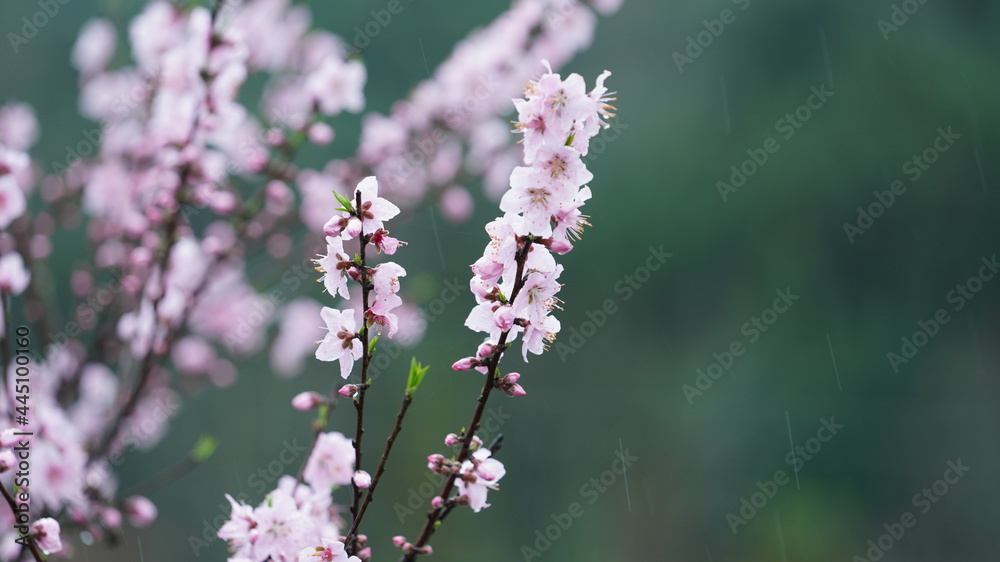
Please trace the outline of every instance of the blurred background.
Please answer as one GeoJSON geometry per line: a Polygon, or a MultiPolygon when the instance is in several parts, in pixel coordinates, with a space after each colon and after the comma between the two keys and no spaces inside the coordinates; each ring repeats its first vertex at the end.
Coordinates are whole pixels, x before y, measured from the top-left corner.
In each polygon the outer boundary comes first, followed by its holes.
{"type": "MultiPolygon", "coordinates": [[[[434,538],[435,560],[933,561],[997,559],[1000,518],[1000,379],[1000,284],[995,257],[1000,250],[1000,105],[1000,4],[983,0],[943,1],[627,0],[619,13],[600,22],[593,46],[564,69],[592,80],[605,68],[618,95],[618,123],[592,144],[592,228],[565,261],[561,334],[551,352],[520,367],[527,397],[492,401],[484,434],[505,436],[500,457],[508,471],[488,511],[454,513],[434,538]]],[[[154,451],[131,455],[122,467],[122,488],[133,486],[185,455],[199,435],[210,432],[221,444],[209,462],[151,495],[161,514],[153,528],[127,532],[117,549],[79,549],[78,560],[223,560],[227,550],[213,534],[228,514],[227,492],[257,504],[279,474],[298,471],[310,433],[308,415],[287,408],[290,398],[304,389],[328,389],[332,369],[316,361],[297,379],[276,379],[263,355],[240,365],[240,378],[232,390],[204,389],[188,399],[166,438],[154,451]]],[[[432,494],[424,457],[443,450],[441,437],[467,424],[482,378],[447,368],[479,341],[462,324],[474,300],[467,290],[469,267],[488,240],[482,226],[499,211],[474,185],[477,213],[467,224],[453,225],[426,207],[394,229],[411,244],[395,257],[410,273],[404,284],[432,318],[424,343],[392,360],[369,394],[368,459],[375,458],[390,429],[411,354],[433,367],[413,406],[367,525],[377,559],[392,558],[391,535],[417,535],[432,494]],[[442,302],[445,280],[463,289],[456,302],[442,302]]],[[[39,113],[43,136],[33,155],[48,169],[93,125],[77,116],[78,86],[68,56],[81,23],[101,13],[124,27],[142,2],[71,2],[19,53],[0,47],[0,102],[29,101],[39,113]]],[[[504,0],[464,3],[426,0],[407,6],[366,49],[368,110],[383,111],[446,57],[455,42],[505,9],[504,0]]],[[[317,24],[349,37],[380,2],[312,2],[317,24]]],[[[307,153],[300,163],[314,167],[354,149],[359,118],[341,117],[332,151],[307,153]]],[[[35,2],[3,2],[0,13],[4,33],[37,9],[35,2]]],[[[349,432],[353,426],[353,409],[338,409],[330,427],[349,432]]],[[[56,249],[70,263],[83,255],[76,239],[56,249]]],[[[268,271],[268,257],[251,257],[250,274],[268,271]]],[[[261,275],[260,291],[275,287],[274,276],[261,275]]],[[[321,299],[320,286],[302,288],[321,299]]]]}

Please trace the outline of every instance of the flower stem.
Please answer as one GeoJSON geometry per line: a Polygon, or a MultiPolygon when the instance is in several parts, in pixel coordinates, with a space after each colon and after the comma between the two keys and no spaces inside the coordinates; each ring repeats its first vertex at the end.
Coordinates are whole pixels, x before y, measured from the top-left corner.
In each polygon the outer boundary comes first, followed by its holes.
{"type": "MultiPolygon", "coordinates": [[[[457,459],[457,463],[461,464],[469,457],[473,438],[479,427],[488,400],[498,374],[499,364],[506,347],[510,329],[501,334],[494,352],[490,359],[484,384],[457,459]]],[[[445,504],[428,512],[428,516],[420,535],[410,551],[404,554],[400,562],[413,562],[420,553],[421,548],[426,545],[442,520],[451,510],[449,496],[454,488],[458,473],[454,471],[446,481],[439,496],[445,500],[445,504]]],[[[515,285],[509,299],[510,303],[516,298],[525,283],[524,268],[533,241],[529,237],[519,249],[515,257],[517,265],[515,285]]]]}
{"type": "MultiPolygon", "coordinates": [[[[25,534],[27,547],[36,561],[39,562],[46,562],[46,557],[39,549],[33,536],[30,533],[26,535],[25,534]]],[[[0,485],[3,495],[11,509],[15,520],[17,517],[17,505],[14,499],[4,485],[0,485]]]]}
{"type": "Polygon", "coordinates": [[[377,468],[359,511],[345,539],[345,544],[351,544],[355,538],[361,521],[365,514],[368,506],[372,502],[375,490],[381,477],[384,472],[387,461],[394,443],[402,428],[402,421],[412,401],[412,395],[405,395],[399,412],[397,413],[395,425],[387,441],[377,468]]]}

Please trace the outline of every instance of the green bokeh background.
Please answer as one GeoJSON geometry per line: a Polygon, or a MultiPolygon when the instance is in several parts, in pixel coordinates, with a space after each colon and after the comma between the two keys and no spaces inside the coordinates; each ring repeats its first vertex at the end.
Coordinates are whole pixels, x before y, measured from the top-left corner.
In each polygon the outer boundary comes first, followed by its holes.
{"type": "MultiPolygon", "coordinates": [[[[594,174],[591,228],[565,263],[561,344],[573,346],[572,329],[591,335],[581,347],[555,349],[520,369],[529,396],[515,401],[500,395],[491,405],[503,419],[505,478],[488,511],[453,514],[435,537],[436,560],[519,561],[557,516],[578,502],[584,513],[540,554],[546,560],[844,561],[863,553],[906,510],[917,518],[883,560],[995,560],[1000,547],[998,399],[1000,279],[984,282],[976,296],[957,312],[946,298],[1000,248],[998,214],[1000,119],[1000,3],[929,0],[886,40],[877,23],[892,16],[892,1],[749,0],[745,10],[730,0],[660,2],[628,0],[619,14],[600,22],[594,45],[565,68],[591,80],[606,67],[618,96],[620,135],[588,161],[594,174]],[[896,373],[886,357],[941,307],[951,319],[896,373]],[[773,136],[781,148],[725,202],[716,184],[773,136]],[[850,241],[843,228],[897,178],[908,188],[865,233],[850,241]],[[726,518],[780,469],[790,480],[734,535],[726,518]],[[746,350],[692,405],[682,390],[736,340],[746,350]],[[672,57],[727,7],[736,17],[681,73],[672,57]],[[776,131],[776,122],[809,100],[811,87],[824,86],[834,94],[789,140],[776,131]],[[958,459],[973,468],[924,514],[911,501],[958,459]],[[740,328],[766,309],[786,286],[800,298],[754,343],[740,328]],[[901,167],[932,145],[940,126],[961,135],[916,182],[901,167]],[[785,456],[817,434],[822,418],[844,425],[795,475],[785,456]],[[623,449],[638,459],[601,494],[581,487],[608,470],[623,449]],[[653,247],[673,255],[648,277],[641,271],[653,247]],[[617,311],[594,331],[586,324],[609,299],[617,311]],[[626,297],[627,275],[647,280],[626,297]]],[[[251,476],[279,460],[284,440],[308,441],[309,419],[286,405],[302,389],[327,389],[332,369],[316,362],[298,379],[276,380],[262,355],[242,363],[235,389],[201,391],[188,400],[164,441],[153,452],[131,455],[121,469],[125,489],[184,455],[201,433],[215,434],[222,446],[205,466],[151,495],[161,511],[153,528],[127,531],[116,550],[79,549],[77,560],[222,560],[226,549],[218,539],[195,555],[190,540],[222,520],[225,492],[261,499],[264,486],[251,476]]],[[[392,559],[391,535],[416,536],[426,505],[400,523],[396,507],[425,481],[424,457],[443,450],[441,436],[466,424],[482,379],[446,368],[478,341],[461,324],[474,299],[466,292],[437,317],[415,355],[434,367],[420,391],[366,527],[379,560],[392,559]]],[[[66,147],[94,125],[77,116],[77,79],[67,60],[81,22],[103,12],[122,25],[140,8],[138,1],[71,2],[17,54],[0,44],[0,101],[31,101],[39,114],[44,135],[33,154],[45,166],[65,160],[66,147]]],[[[423,0],[408,4],[366,49],[368,110],[384,111],[420,79],[446,56],[454,42],[504,9],[502,0],[468,3],[423,0]]],[[[446,223],[434,209],[422,209],[397,230],[411,244],[396,256],[410,273],[404,283],[427,306],[449,278],[466,287],[469,266],[487,240],[481,226],[496,214],[496,205],[477,195],[476,216],[463,226],[446,223]]],[[[368,459],[374,460],[392,421],[411,352],[403,352],[369,394],[368,459]]],[[[384,2],[313,2],[317,24],[351,37],[384,2]]],[[[35,2],[0,3],[0,30],[6,35],[37,9],[35,2]]],[[[83,250],[69,237],[56,248],[56,282],[65,288],[70,262],[83,250]]],[[[358,119],[339,121],[335,153],[353,150],[358,119]]],[[[264,253],[250,259],[260,290],[273,288],[272,265],[264,253]]],[[[341,407],[332,426],[349,432],[354,412],[341,407]]],[[[330,155],[314,150],[301,163],[318,167],[330,155]]],[[[301,459],[280,470],[295,473],[301,459]]]]}

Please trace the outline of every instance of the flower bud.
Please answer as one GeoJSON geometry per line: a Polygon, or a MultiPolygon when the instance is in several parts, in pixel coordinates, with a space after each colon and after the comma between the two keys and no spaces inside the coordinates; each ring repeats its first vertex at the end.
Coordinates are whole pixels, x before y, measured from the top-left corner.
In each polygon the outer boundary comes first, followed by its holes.
{"type": "Polygon", "coordinates": [[[446,458],[442,455],[438,454],[433,454],[428,457],[428,469],[434,472],[441,473],[445,473],[444,466],[448,462],[446,458]]]}
{"type": "Polygon", "coordinates": [[[51,518],[47,517],[38,520],[31,526],[32,532],[39,547],[47,553],[54,553],[62,550],[62,546],[59,523],[51,518]]]}
{"type": "Polygon", "coordinates": [[[436,509],[441,507],[445,503],[444,502],[443,498],[439,496],[435,496],[431,501],[431,505],[436,509]]]}
{"type": "Polygon", "coordinates": [[[455,362],[452,366],[453,370],[460,371],[469,370],[479,365],[480,363],[476,358],[472,357],[466,357],[455,362]]]}
{"type": "Polygon", "coordinates": [[[137,527],[149,526],[157,517],[157,508],[149,499],[142,496],[131,496],[125,500],[125,510],[132,524],[137,527]]]}
{"type": "Polygon", "coordinates": [[[310,126],[307,134],[310,141],[319,146],[324,146],[333,141],[335,134],[333,129],[328,124],[320,122],[317,122],[310,126]]]}
{"type": "Polygon", "coordinates": [[[397,535],[392,538],[392,541],[394,545],[398,548],[404,546],[402,545],[406,543],[406,541],[405,537],[401,535],[397,535]]]}
{"type": "Polygon", "coordinates": [[[315,408],[325,403],[325,398],[317,392],[311,391],[306,391],[295,396],[292,400],[292,406],[296,409],[302,411],[307,411],[315,408]]]}
{"type": "Polygon", "coordinates": [[[0,450],[0,473],[3,473],[17,466],[17,461],[13,452],[8,449],[0,450]]]}
{"type": "Polygon", "coordinates": [[[510,373],[501,379],[497,384],[498,388],[510,396],[516,397],[526,395],[526,391],[517,383],[520,377],[520,373],[510,373]]]}
{"type": "Polygon", "coordinates": [[[370,474],[363,470],[359,470],[354,473],[353,478],[353,482],[358,488],[365,489],[371,487],[372,479],[370,474]]]}
{"type": "Polygon", "coordinates": [[[461,438],[457,434],[453,433],[449,433],[446,437],[444,441],[447,446],[452,446],[456,445],[461,442],[461,438]]]}
{"type": "Polygon", "coordinates": [[[359,385],[349,384],[341,387],[338,393],[343,396],[347,398],[352,398],[358,393],[359,385]]]}
{"type": "Polygon", "coordinates": [[[557,240],[550,238],[543,241],[544,246],[554,253],[560,255],[564,255],[573,249],[572,244],[565,240],[557,240]]]}

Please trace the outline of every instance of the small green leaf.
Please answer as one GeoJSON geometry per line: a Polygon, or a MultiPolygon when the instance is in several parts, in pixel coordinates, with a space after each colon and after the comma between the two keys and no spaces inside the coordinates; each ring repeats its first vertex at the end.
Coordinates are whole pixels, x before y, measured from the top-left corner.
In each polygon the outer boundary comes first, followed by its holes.
{"type": "Polygon", "coordinates": [[[376,345],[380,337],[376,336],[374,337],[373,337],[369,344],[368,349],[369,355],[373,354],[376,348],[376,345]]]}
{"type": "Polygon", "coordinates": [[[407,383],[406,394],[409,398],[413,394],[420,385],[430,367],[424,367],[414,357],[411,361],[411,365],[407,383]]]}
{"type": "Polygon", "coordinates": [[[570,146],[572,145],[575,138],[575,133],[571,133],[568,137],[565,146],[570,146]]]}
{"type": "Polygon", "coordinates": [[[202,463],[213,455],[218,446],[218,443],[215,438],[209,435],[202,435],[191,451],[191,458],[196,463],[202,463]]]}
{"type": "Polygon", "coordinates": [[[353,212],[353,202],[346,197],[335,191],[332,191],[334,195],[343,208],[337,210],[343,210],[347,212],[353,212]]]}

